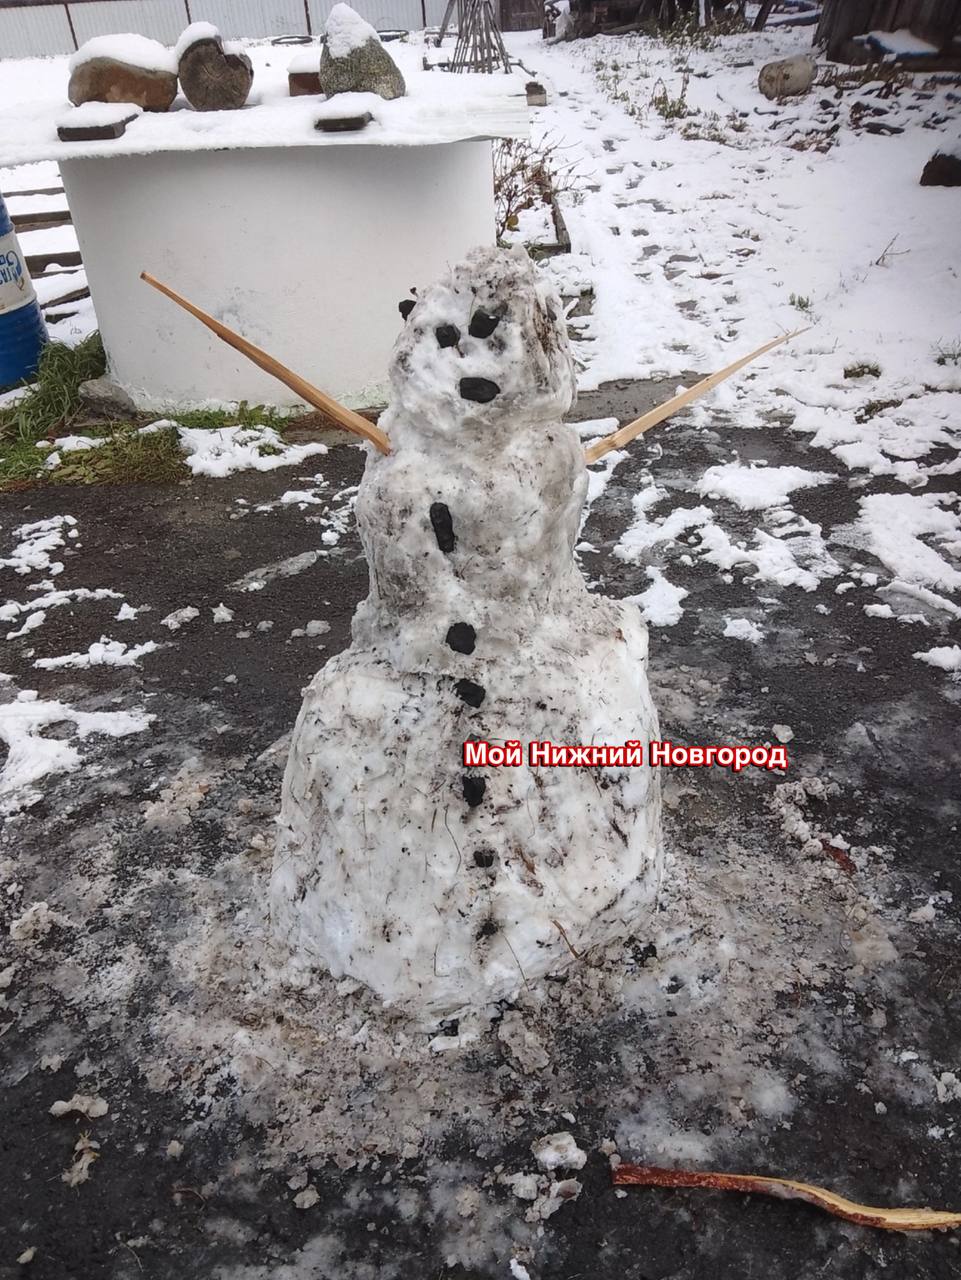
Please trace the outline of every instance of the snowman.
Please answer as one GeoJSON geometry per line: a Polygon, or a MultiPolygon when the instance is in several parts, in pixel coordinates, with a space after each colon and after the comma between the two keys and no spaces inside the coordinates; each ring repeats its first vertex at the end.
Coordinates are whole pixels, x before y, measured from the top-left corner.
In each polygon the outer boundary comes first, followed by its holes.
{"type": "Polygon", "coordinates": [[[391,452],[369,456],[357,500],[357,520],[369,567],[371,590],[352,620],[352,647],[330,660],[307,688],[290,746],[270,894],[272,923],[288,979],[303,986],[318,969],[363,982],[385,1003],[428,1025],[509,998],[573,964],[585,951],[642,929],[652,912],[661,872],[660,791],[645,748],[659,731],[647,681],[648,634],[635,607],[589,593],[573,555],[589,479],[577,433],[563,422],[576,390],[560,301],[524,252],[481,248],[402,309],[407,318],[390,360],[391,404],[381,419],[391,452]],[[644,744],[644,763],[628,767],[546,767],[527,760],[530,741],[558,744],[644,744]],[[479,767],[464,745],[521,743],[523,762],[507,767],[479,767]]]}

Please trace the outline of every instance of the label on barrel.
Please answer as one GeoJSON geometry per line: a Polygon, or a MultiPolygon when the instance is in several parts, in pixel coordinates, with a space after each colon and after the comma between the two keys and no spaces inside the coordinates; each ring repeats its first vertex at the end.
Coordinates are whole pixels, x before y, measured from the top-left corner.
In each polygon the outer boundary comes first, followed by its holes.
{"type": "Polygon", "coordinates": [[[25,266],[16,234],[12,231],[0,237],[0,313],[14,310],[34,300],[35,292],[25,266]]]}

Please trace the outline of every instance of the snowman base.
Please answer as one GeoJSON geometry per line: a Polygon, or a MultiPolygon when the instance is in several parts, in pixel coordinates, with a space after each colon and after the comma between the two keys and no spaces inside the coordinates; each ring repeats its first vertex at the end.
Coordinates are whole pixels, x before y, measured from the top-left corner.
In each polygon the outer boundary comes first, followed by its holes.
{"type": "Polygon", "coordinates": [[[412,304],[392,361],[392,404],[382,419],[392,451],[369,456],[357,503],[357,521],[370,569],[370,594],[354,615],[352,648],[332,659],[306,690],[287,764],[271,893],[273,931],[287,954],[287,975],[301,986],[316,969],[362,981],[385,1003],[428,1025],[505,1000],[603,945],[643,929],[654,906],[661,872],[660,793],[645,747],[660,734],[647,683],[647,633],[636,607],[589,594],[573,555],[588,483],[577,433],[561,421],[573,398],[573,375],[560,304],[525,254],[479,250],[412,304]],[[645,748],[642,764],[567,768],[531,761],[530,742],[618,747],[635,741],[645,748]],[[464,755],[468,743],[519,744],[520,763],[486,767],[464,755]]]}

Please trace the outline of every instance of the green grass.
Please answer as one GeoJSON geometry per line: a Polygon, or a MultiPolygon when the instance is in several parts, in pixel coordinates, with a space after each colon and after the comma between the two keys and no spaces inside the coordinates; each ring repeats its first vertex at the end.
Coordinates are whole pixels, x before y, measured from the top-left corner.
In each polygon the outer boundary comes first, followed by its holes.
{"type": "MultiPolygon", "coordinates": [[[[55,485],[80,485],[133,483],[171,483],[189,476],[174,428],[142,435],[136,428],[163,415],[141,415],[135,422],[88,422],[78,399],[81,382],[104,375],[106,362],[99,334],[94,334],[75,347],[51,342],[44,350],[36,378],[25,396],[0,412],[0,491],[55,485]],[[78,433],[107,440],[99,447],[63,453],[60,466],[46,468],[56,436],[78,433]]],[[[277,410],[242,403],[234,411],[210,410],[176,412],[177,424],[198,429],[216,429],[232,425],[271,426],[281,433],[291,419],[277,410]]]]}
{"type": "Polygon", "coordinates": [[[99,334],[95,333],[73,348],[53,341],[43,351],[36,379],[27,395],[11,406],[0,411],[0,440],[5,444],[15,441],[22,443],[31,442],[67,428],[79,410],[78,388],[83,381],[101,376],[105,370],[105,357],[99,334]]]}
{"type": "Polygon", "coordinates": [[[51,450],[41,450],[32,444],[20,443],[6,450],[0,459],[0,489],[12,490],[48,486],[66,486],[132,483],[172,483],[190,476],[174,428],[141,436],[134,425],[115,426],[108,433],[84,432],[91,435],[104,435],[105,443],[95,448],[67,452],[57,467],[46,470],[44,466],[51,450]]]}

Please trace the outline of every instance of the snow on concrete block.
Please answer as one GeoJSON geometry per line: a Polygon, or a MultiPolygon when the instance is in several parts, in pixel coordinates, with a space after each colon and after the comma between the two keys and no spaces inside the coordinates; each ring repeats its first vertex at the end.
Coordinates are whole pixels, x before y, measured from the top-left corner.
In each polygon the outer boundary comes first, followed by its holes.
{"type": "Polygon", "coordinates": [[[297,52],[288,65],[288,89],[290,96],[319,96],[322,92],[320,84],[320,50],[316,45],[297,52]]]}
{"type": "Polygon", "coordinates": [[[251,60],[239,47],[225,46],[218,30],[211,23],[199,22],[188,27],[181,36],[176,48],[180,86],[191,107],[199,111],[237,110],[245,105],[252,87],[254,74],[251,60]]]}
{"type": "Polygon", "coordinates": [[[766,64],[759,73],[758,86],[762,94],[770,100],[791,96],[797,96],[807,93],[813,83],[817,68],[816,62],[807,55],[800,55],[766,64]]]}
{"type": "Polygon", "coordinates": [[[382,44],[375,30],[348,5],[340,3],[334,6],[328,18],[326,27],[327,39],[321,56],[319,77],[322,92],[330,96],[348,92],[375,93],[386,100],[405,96],[406,85],[400,70],[382,44]]]}
{"type": "Polygon", "coordinates": [[[76,107],[88,102],[133,103],[145,110],[163,112],[169,109],[177,93],[177,64],[173,53],[159,42],[132,33],[120,35],[97,37],[86,42],[69,60],[70,76],[67,97],[76,107]]]}
{"type": "Polygon", "coordinates": [[[589,481],[576,429],[563,424],[576,385],[562,308],[550,282],[521,251],[478,249],[418,296],[392,352],[390,405],[379,421],[391,439],[389,455],[369,454],[355,511],[370,570],[371,593],[354,615],[352,647],[332,659],[307,689],[292,741],[285,779],[271,892],[272,920],[289,981],[308,982],[311,968],[358,980],[426,1026],[459,1012],[484,1008],[646,923],[662,873],[658,774],[645,762],[594,769],[543,767],[525,749],[530,740],[617,745],[659,737],[647,680],[647,633],[636,607],[589,593],[573,555],[589,481]],[[465,754],[465,743],[525,743],[524,758],[507,767],[486,766],[465,754]],[[492,399],[463,396],[464,378],[497,385],[492,399]],[[460,331],[459,345],[445,343],[447,325],[460,331]]]}

